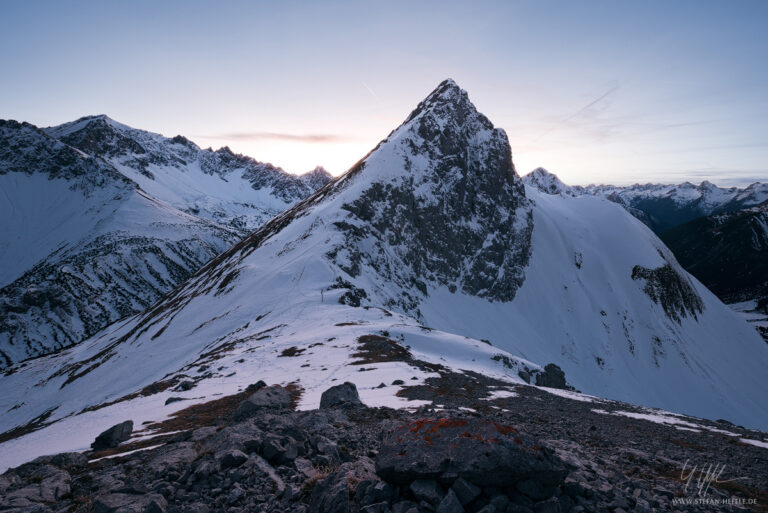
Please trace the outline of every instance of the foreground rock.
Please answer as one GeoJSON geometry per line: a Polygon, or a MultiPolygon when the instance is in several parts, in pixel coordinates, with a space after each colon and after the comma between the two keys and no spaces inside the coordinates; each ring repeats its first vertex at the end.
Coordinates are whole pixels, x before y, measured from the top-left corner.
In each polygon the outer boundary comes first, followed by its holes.
{"type": "MultiPolygon", "coordinates": [[[[243,420],[233,420],[237,406],[261,390],[272,389],[258,397],[279,397],[276,387],[258,386],[235,396],[188,408],[163,425],[154,426],[162,435],[148,441],[123,444],[111,451],[131,452],[122,457],[99,459],[104,453],[47,455],[0,475],[0,512],[229,513],[543,513],[707,511],[742,511],[741,505],[674,504],[675,500],[697,496],[680,476],[683,463],[726,465],[721,481],[749,475],[749,482],[712,483],[707,499],[750,498],[762,500],[768,488],[768,450],[735,442],[731,435],[689,432],[640,420],[594,413],[595,404],[552,395],[531,387],[517,388],[515,397],[490,401],[465,399],[466,407],[422,408],[414,412],[384,408],[336,407],[345,404],[357,405],[345,384],[325,397],[347,397],[330,408],[301,412],[263,407],[243,420]]],[[[629,407],[605,401],[599,408],[629,407]]],[[[747,435],[734,425],[726,429],[747,435]]],[[[445,393],[456,394],[453,388],[443,387],[445,393]]]]}
{"type": "Polygon", "coordinates": [[[355,384],[346,381],[345,383],[332,387],[324,392],[321,396],[320,408],[323,409],[339,407],[355,407],[364,406],[361,400],[355,384]]]}
{"type": "Polygon", "coordinates": [[[487,419],[477,418],[444,418],[440,419],[422,419],[402,424],[394,429],[385,436],[376,460],[377,473],[387,480],[398,483],[407,483],[417,480],[437,480],[448,488],[459,478],[476,485],[511,488],[518,482],[528,479],[535,479],[548,487],[561,483],[566,473],[565,466],[551,451],[537,443],[533,438],[520,432],[514,427],[487,419]]]}
{"type": "Polygon", "coordinates": [[[133,429],[133,422],[129,420],[113,426],[100,434],[91,445],[91,448],[95,450],[100,450],[117,447],[121,443],[129,439],[133,429]]]}

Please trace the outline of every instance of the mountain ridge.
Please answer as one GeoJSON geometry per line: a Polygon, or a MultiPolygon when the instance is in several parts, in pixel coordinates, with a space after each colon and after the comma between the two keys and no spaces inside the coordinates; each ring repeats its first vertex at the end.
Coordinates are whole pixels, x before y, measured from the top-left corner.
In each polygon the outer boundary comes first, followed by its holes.
{"type": "Polygon", "coordinates": [[[7,449],[28,454],[35,444],[73,429],[92,439],[94,427],[129,417],[138,423],[168,416],[183,406],[166,402],[173,395],[196,403],[260,380],[303,388],[300,409],[316,407],[323,391],[336,382],[355,382],[365,403],[372,405],[417,406],[406,397],[407,389],[449,372],[487,376],[513,384],[524,384],[551,362],[563,369],[568,383],[584,392],[711,418],[725,418],[751,426],[764,426],[768,407],[761,392],[767,358],[765,342],[697,281],[682,270],[671,253],[648,228],[616,204],[601,198],[552,196],[524,186],[515,173],[506,136],[468,111],[458,119],[435,116],[435,110],[423,109],[381,143],[348,172],[278,216],[211,261],[146,312],[114,324],[79,346],[11,368],[0,381],[12,393],[0,398],[0,432],[33,426],[39,430],[8,442],[7,449]],[[443,273],[446,234],[466,235],[458,274],[453,267],[443,273]],[[490,274],[473,259],[484,251],[508,264],[510,272],[490,274]],[[499,227],[512,227],[513,244],[501,254],[494,250],[499,227]],[[441,216],[438,236],[420,230],[431,223],[421,213],[437,207],[441,216]],[[447,201],[458,193],[462,201],[447,201]]]}

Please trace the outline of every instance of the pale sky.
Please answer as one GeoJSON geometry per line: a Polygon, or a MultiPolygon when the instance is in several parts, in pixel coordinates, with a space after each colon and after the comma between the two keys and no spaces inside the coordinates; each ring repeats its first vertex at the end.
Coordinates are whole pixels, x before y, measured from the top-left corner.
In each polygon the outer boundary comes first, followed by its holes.
{"type": "Polygon", "coordinates": [[[320,164],[336,175],[343,172],[397,126],[440,81],[451,76],[467,92],[477,108],[508,133],[516,166],[521,175],[541,165],[571,184],[700,181],[706,179],[725,186],[768,179],[768,1],[512,1],[484,2],[418,1],[280,2],[134,1],[128,2],[7,0],[0,5],[0,117],[47,126],[102,112],[128,125],[172,136],[182,134],[204,147],[229,145],[233,150],[301,174],[320,164]]]}

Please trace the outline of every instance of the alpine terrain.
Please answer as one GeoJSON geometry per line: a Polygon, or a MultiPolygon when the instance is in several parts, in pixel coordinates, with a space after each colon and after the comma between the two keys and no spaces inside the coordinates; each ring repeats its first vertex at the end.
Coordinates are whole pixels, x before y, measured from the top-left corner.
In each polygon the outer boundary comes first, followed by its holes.
{"type": "Polygon", "coordinates": [[[768,299],[768,245],[766,241],[766,203],[768,199],[768,183],[755,183],[744,189],[733,188],[723,189],[705,181],[698,187],[688,183],[677,185],[636,185],[628,187],[600,186],[591,185],[586,187],[565,185],[558,177],[542,168],[538,168],[522,178],[525,183],[547,194],[564,196],[601,195],[621,205],[629,212],[654,230],[673,252],[680,264],[726,303],[730,304],[758,329],[764,337],[768,337],[765,304],[768,299]]]}
{"type": "Polygon", "coordinates": [[[117,320],[145,309],[219,253],[240,239],[248,230],[307,195],[327,181],[329,175],[320,169],[299,178],[223,149],[216,152],[201,150],[182,137],[171,139],[124,126],[102,115],[43,130],[27,123],[0,120],[0,282],[0,368],[76,344],[117,320]]]}
{"type": "MultiPolygon", "coordinates": [[[[258,381],[286,386],[299,410],[325,406],[324,390],[344,382],[354,383],[365,405],[406,407],[431,404],[442,393],[446,405],[461,390],[514,401],[515,388],[528,384],[577,389],[590,394],[758,428],[768,428],[768,403],[766,399],[768,348],[756,332],[686,271],[653,232],[618,205],[599,197],[548,195],[524,184],[514,169],[507,135],[475,110],[465,91],[446,79],[407,117],[406,121],[346,173],[276,217],[218,256],[145,312],[113,324],[77,346],[10,367],[0,379],[1,466],[15,466],[35,456],[66,450],[84,450],[104,428],[130,418],[135,425],[154,425],[196,404],[231,396],[242,399],[261,387],[246,388],[258,381]]],[[[242,406],[243,415],[279,392],[271,388],[267,396],[242,406]]],[[[126,429],[117,427],[99,439],[120,441],[126,429]]],[[[585,401],[579,393],[555,391],[585,401]]]]}
{"type": "Polygon", "coordinates": [[[756,206],[768,200],[768,183],[756,182],[745,188],[732,187],[724,188],[705,181],[698,185],[687,182],[680,184],[637,184],[629,186],[599,185],[577,186],[567,186],[554,174],[542,168],[538,168],[523,177],[525,183],[545,192],[552,194],[601,196],[620,204],[650,227],[655,233],[660,234],[676,226],[701,217],[732,212],[756,206]]]}

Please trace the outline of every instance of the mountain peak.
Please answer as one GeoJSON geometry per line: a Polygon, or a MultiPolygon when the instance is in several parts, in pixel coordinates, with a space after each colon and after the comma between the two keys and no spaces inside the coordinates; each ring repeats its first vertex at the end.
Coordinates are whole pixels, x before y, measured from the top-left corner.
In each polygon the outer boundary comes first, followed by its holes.
{"type": "Polygon", "coordinates": [[[453,120],[460,124],[464,123],[468,118],[477,117],[481,122],[482,128],[493,129],[493,125],[486,117],[479,113],[470,100],[466,91],[462,89],[451,79],[446,79],[437,86],[416,108],[403,123],[407,124],[417,119],[430,116],[434,118],[442,128],[446,122],[453,120]]]}
{"type": "Polygon", "coordinates": [[[532,171],[527,175],[523,177],[523,182],[527,185],[547,194],[556,195],[567,195],[571,196],[575,195],[572,189],[561,181],[558,176],[548,171],[545,168],[539,167],[532,171]]]}

